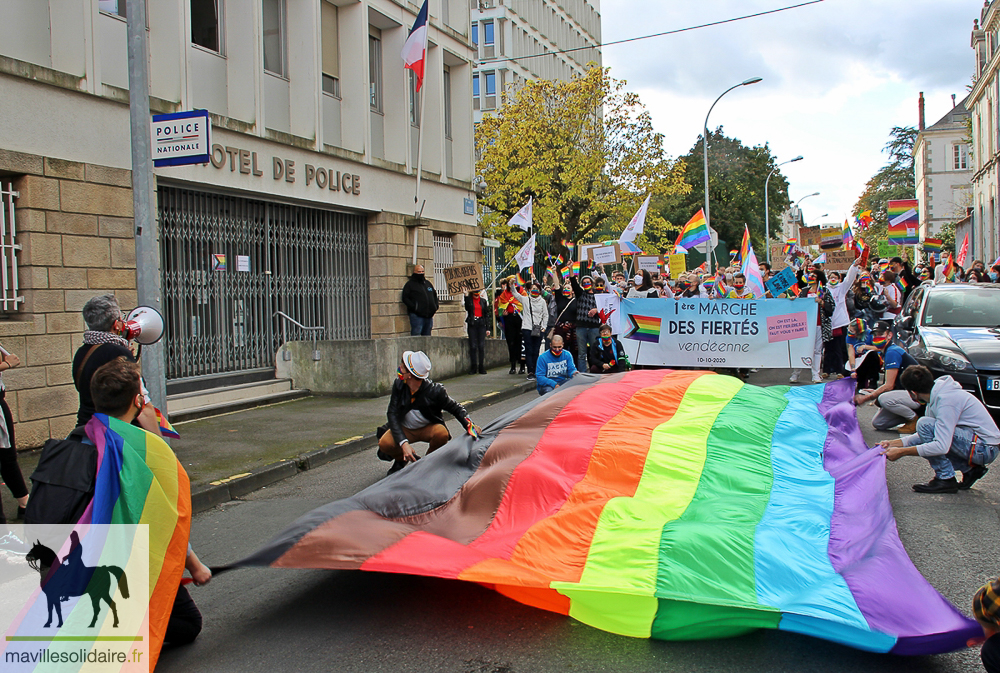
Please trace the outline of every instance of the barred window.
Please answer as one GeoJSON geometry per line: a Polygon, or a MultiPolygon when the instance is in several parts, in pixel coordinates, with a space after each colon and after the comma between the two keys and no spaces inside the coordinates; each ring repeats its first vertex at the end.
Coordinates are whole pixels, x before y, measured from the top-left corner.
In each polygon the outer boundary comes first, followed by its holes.
{"type": "Polygon", "coordinates": [[[20,249],[20,245],[16,242],[15,229],[15,213],[14,202],[18,195],[13,189],[12,183],[0,180],[0,258],[0,290],[2,294],[0,298],[0,310],[9,312],[19,310],[25,298],[19,293],[18,284],[17,260],[16,253],[20,249]]]}
{"type": "Polygon", "coordinates": [[[455,298],[447,293],[447,282],[444,275],[443,270],[450,267],[454,266],[453,257],[453,236],[434,233],[433,238],[434,264],[433,271],[434,281],[434,285],[440,300],[450,300],[455,298]]]}

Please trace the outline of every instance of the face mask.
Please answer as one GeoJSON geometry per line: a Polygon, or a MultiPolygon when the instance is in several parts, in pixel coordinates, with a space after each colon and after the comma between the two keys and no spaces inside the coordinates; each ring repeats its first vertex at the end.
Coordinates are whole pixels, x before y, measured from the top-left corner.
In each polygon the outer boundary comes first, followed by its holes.
{"type": "Polygon", "coordinates": [[[677,284],[676,281],[672,280],[671,280],[669,282],[668,280],[668,285],[673,288],[674,286],[675,288],[677,284]]]}
{"type": "Polygon", "coordinates": [[[413,276],[416,281],[421,282],[424,280],[425,276],[426,275],[422,274],[414,273],[413,276]]]}
{"type": "Polygon", "coordinates": [[[831,278],[829,281],[829,285],[831,286],[835,286],[839,285],[840,281],[836,279],[831,278]]]}
{"type": "Polygon", "coordinates": [[[537,289],[532,289],[530,292],[530,296],[535,297],[539,297],[541,294],[539,290],[537,289]]]}
{"type": "Polygon", "coordinates": [[[593,289],[592,288],[592,284],[588,282],[586,282],[581,285],[582,289],[587,290],[593,289]]]}
{"type": "Polygon", "coordinates": [[[734,283],[733,287],[738,291],[742,291],[745,287],[745,284],[734,283]]]}
{"type": "Polygon", "coordinates": [[[570,289],[567,289],[563,290],[563,295],[566,297],[570,297],[572,296],[572,292],[570,289]]]}
{"type": "Polygon", "coordinates": [[[989,278],[990,278],[992,282],[997,282],[998,277],[1000,277],[1000,274],[991,271],[989,274],[989,278]]]}
{"type": "Polygon", "coordinates": [[[677,283],[677,287],[683,290],[683,289],[687,289],[689,287],[689,283],[686,281],[678,281],[677,283]]]}
{"type": "Polygon", "coordinates": [[[612,340],[612,336],[600,336],[602,343],[606,345],[610,345],[612,340]]]}
{"type": "Polygon", "coordinates": [[[887,334],[879,336],[874,336],[872,342],[872,343],[876,348],[881,349],[888,345],[891,337],[887,334]]]}
{"type": "Polygon", "coordinates": [[[405,376],[407,372],[404,369],[402,365],[400,365],[397,370],[397,378],[402,381],[405,381],[405,376]]]}

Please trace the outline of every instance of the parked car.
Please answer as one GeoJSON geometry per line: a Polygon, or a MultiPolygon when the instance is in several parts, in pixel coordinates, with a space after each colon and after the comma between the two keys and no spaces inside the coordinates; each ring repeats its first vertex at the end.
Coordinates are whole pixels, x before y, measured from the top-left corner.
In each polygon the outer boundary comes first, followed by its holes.
{"type": "Polygon", "coordinates": [[[981,283],[965,284],[948,283],[935,285],[926,281],[911,292],[894,326],[895,340],[921,364],[927,366],[935,376],[950,375],[965,389],[976,395],[990,410],[994,417],[1000,417],[1000,284],[981,283]]]}

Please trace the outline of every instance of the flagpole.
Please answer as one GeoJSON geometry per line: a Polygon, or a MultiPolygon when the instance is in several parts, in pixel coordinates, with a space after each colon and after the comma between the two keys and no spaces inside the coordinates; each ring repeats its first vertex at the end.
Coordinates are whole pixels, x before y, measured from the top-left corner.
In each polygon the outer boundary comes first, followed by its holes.
{"type": "MultiPolygon", "coordinates": [[[[420,98],[419,109],[418,144],[416,170],[416,188],[414,201],[415,205],[415,218],[419,221],[422,215],[423,205],[420,200],[422,155],[423,141],[424,115],[424,108],[425,96],[423,90],[423,85],[418,93],[420,98]]],[[[413,242],[412,261],[413,265],[417,265],[417,252],[419,233],[419,225],[413,229],[414,235],[413,242]]]]}
{"type": "MultiPolygon", "coordinates": [[[[425,125],[425,118],[424,113],[425,107],[424,80],[428,73],[427,65],[428,57],[429,21],[430,18],[428,14],[424,37],[423,53],[424,62],[423,66],[424,76],[418,79],[419,110],[418,115],[418,141],[416,165],[416,185],[414,202],[415,206],[415,218],[419,221],[422,216],[424,205],[420,198],[422,171],[423,129],[425,125]]],[[[413,265],[417,264],[417,248],[419,229],[419,224],[414,229],[413,256],[413,265]]]]}

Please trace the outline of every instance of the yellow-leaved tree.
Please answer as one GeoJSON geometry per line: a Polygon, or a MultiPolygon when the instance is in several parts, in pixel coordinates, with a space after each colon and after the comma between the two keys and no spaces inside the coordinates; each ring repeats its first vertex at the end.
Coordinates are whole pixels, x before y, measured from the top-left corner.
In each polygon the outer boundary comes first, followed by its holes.
{"type": "MultiPolygon", "coordinates": [[[[508,220],[532,197],[534,230],[557,241],[587,242],[603,236],[617,238],[647,195],[660,196],[683,194],[690,190],[677,163],[664,154],[662,135],[653,131],[651,117],[635,93],[625,91],[625,81],[611,78],[608,70],[592,65],[587,72],[568,81],[528,80],[493,114],[485,115],[476,130],[477,171],[487,184],[479,203],[483,233],[507,244],[508,251],[517,248],[525,236],[521,230],[507,226],[508,220]]],[[[645,230],[650,233],[667,229],[667,223],[650,207],[645,230]]]]}

